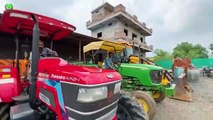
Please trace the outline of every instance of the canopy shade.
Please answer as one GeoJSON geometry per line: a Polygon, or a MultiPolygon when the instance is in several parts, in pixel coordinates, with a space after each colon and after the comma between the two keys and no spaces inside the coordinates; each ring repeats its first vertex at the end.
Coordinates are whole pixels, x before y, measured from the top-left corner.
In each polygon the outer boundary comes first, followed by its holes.
{"type": "Polygon", "coordinates": [[[43,37],[50,38],[53,40],[59,40],[65,37],[70,34],[76,29],[74,26],[56,19],[30,12],[17,10],[5,10],[0,20],[0,31],[8,33],[16,34],[17,33],[27,35],[32,35],[33,33],[33,31],[34,23],[32,19],[32,15],[33,15],[37,18],[40,30],[40,36],[43,37]]]}
{"type": "Polygon", "coordinates": [[[83,51],[84,53],[92,50],[98,50],[100,49],[105,50],[111,52],[122,52],[125,47],[124,45],[114,42],[108,41],[98,41],[96,42],[92,42],[83,47],[83,51]]]}

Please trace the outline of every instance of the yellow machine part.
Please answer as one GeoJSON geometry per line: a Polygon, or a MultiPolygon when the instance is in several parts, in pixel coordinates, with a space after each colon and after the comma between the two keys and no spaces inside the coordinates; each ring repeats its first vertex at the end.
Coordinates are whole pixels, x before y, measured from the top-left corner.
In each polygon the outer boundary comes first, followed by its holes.
{"type": "Polygon", "coordinates": [[[140,61],[139,57],[135,56],[131,56],[129,59],[131,64],[132,63],[139,63],[139,59],[140,61]]]}
{"type": "Polygon", "coordinates": [[[159,98],[161,95],[161,93],[159,92],[155,92],[157,93],[152,94],[152,97],[155,99],[159,98]]]}
{"type": "MultiPolygon", "coordinates": [[[[27,73],[28,75],[28,67],[25,65],[28,65],[29,61],[28,63],[28,60],[22,59],[19,60],[20,75],[21,79],[23,79],[24,78],[27,73]]],[[[0,66],[13,66],[12,61],[13,60],[7,59],[9,60],[1,60],[0,58],[0,66]],[[9,62],[10,60],[11,62],[9,62]]]]}
{"type": "Polygon", "coordinates": [[[147,112],[149,111],[149,106],[148,105],[143,99],[139,98],[138,99],[137,101],[142,108],[143,106],[144,111],[147,112]]]}
{"type": "Polygon", "coordinates": [[[99,68],[103,68],[103,62],[98,61],[98,64],[97,64],[99,68]]]}
{"type": "Polygon", "coordinates": [[[169,81],[163,74],[162,77],[162,83],[161,81],[162,85],[166,86],[169,82],[169,81]]]}

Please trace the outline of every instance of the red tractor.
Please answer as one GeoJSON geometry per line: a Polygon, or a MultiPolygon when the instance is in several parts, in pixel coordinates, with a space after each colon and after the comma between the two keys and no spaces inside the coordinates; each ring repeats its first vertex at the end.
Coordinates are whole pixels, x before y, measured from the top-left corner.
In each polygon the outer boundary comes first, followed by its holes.
{"type": "Polygon", "coordinates": [[[122,77],[115,71],[90,67],[79,66],[71,64],[60,58],[56,57],[51,57],[39,58],[39,53],[38,42],[40,38],[44,39],[59,40],[72,33],[75,29],[75,27],[64,22],[51,18],[33,13],[16,10],[5,10],[0,21],[0,29],[1,33],[7,34],[10,36],[15,36],[15,41],[16,57],[13,61],[13,65],[0,65],[0,120],[63,120],[117,120],[145,120],[147,119],[146,115],[133,98],[128,95],[130,94],[120,92],[120,88],[122,77]],[[20,47],[26,40],[19,39],[24,37],[22,36],[32,39],[32,56],[30,80],[25,77],[20,77],[20,55],[21,57],[20,47]]]}

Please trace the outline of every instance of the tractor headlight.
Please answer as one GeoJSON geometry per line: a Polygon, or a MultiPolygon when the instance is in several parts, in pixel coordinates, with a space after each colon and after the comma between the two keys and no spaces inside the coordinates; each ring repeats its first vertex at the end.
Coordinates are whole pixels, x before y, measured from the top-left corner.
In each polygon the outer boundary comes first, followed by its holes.
{"type": "Polygon", "coordinates": [[[120,90],[121,86],[121,82],[117,83],[116,83],[114,91],[114,94],[118,93],[120,90]]]}
{"type": "Polygon", "coordinates": [[[91,88],[79,88],[78,94],[77,101],[84,102],[92,102],[106,98],[107,98],[107,90],[108,92],[107,86],[103,86],[105,87],[91,88]]]}
{"type": "Polygon", "coordinates": [[[160,70],[151,70],[150,73],[150,79],[151,79],[153,83],[158,84],[160,84],[162,80],[162,71],[160,70]]]}

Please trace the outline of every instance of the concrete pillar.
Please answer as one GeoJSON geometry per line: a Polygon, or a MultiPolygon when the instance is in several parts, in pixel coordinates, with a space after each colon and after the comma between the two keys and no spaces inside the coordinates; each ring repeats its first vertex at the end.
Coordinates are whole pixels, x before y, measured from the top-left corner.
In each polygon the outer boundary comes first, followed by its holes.
{"type": "Polygon", "coordinates": [[[53,41],[52,39],[50,46],[50,47],[53,51],[53,41]]]}
{"type": "Polygon", "coordinates": [[[81,61],[81,40],[79,40],[79,61],[81,61]]]}

